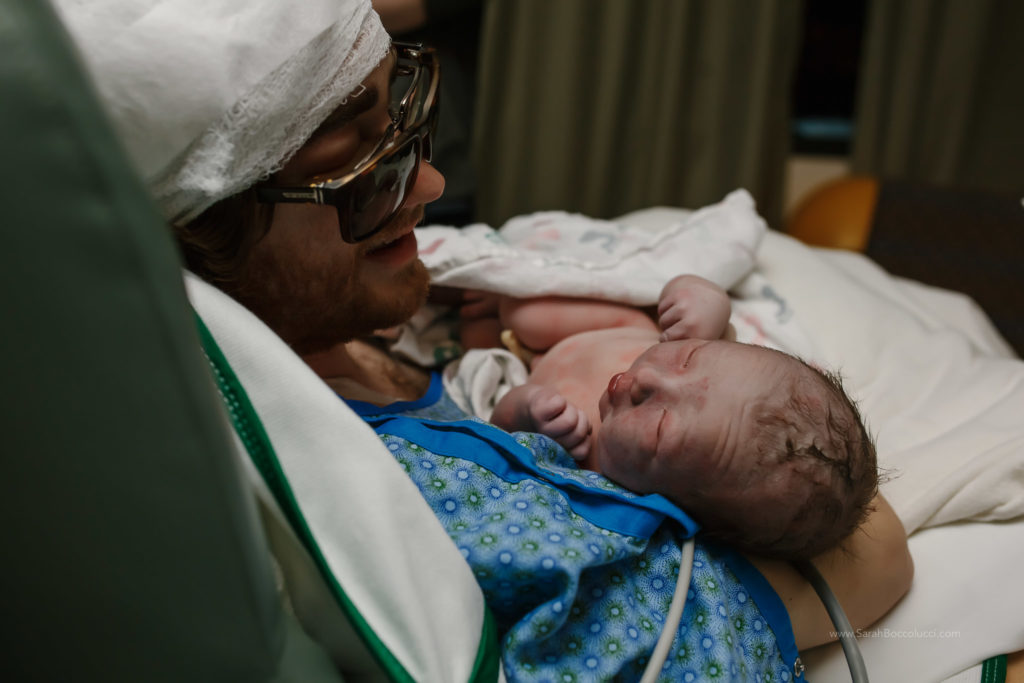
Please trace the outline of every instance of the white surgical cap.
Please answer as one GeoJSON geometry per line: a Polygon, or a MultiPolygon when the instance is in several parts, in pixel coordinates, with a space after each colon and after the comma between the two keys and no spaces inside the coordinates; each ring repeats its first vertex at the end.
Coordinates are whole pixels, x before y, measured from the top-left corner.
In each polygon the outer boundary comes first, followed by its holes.
{"type": "Polygon", "coordinates": [[[240,191],[281,167],[336,107],[385,58],[390,41],[368,0],[56,0],[58,9],[80,49],[129,152],[168,219],[177,224],[189,221],[219,199],[240,191]]]}

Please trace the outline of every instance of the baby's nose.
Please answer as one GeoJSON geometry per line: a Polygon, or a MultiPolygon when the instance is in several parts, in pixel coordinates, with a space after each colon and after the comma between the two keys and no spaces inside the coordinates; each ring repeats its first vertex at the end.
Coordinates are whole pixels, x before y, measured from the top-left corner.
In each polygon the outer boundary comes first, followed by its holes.
{"type": "Polygon", "coordinates": [[[642,403],[655,393],[659,382],[659,378],[655,372],[646,371],[637,373],[630,387],[629,393],[631,401],[634,405],[638,405],[642,403]]]}

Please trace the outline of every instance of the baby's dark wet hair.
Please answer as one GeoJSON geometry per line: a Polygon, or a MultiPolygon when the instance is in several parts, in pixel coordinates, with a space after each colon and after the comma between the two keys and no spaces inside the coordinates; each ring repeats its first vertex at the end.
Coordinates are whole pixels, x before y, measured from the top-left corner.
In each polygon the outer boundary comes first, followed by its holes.
{"type": "Polygon", "coordinates": [[[797,359],[788,357],[802,365],[803,371],[794,374],[790,386],[779,388],[790,392],[786,400],[762,406],[756,416],[757,430],[753,445],[752,466],[765,476],[780,482],[775,505],[757,520],[746,519],[722,509],[694,510],[695,516],[704,524],[707,536],[754,554],[788,560],[807,559],[838,546],[862,524],[871,510],[871,502],[877,493],[879,484],[876,449],[855,403],[846,393],[837,374],[820,370],[797,359]]]}

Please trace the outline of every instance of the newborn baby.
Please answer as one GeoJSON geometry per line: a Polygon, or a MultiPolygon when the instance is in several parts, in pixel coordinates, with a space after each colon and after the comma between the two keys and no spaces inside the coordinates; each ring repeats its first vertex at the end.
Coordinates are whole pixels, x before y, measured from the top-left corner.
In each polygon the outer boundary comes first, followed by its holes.
{"type": "Polygon", "coordinates": [[[502,300],[501,320],[523,344],[543,353],[532,359],[529,383],[513,389],[497,404],[491,420],[507,430],[537,431],[558,440],[580,463],[637,492],[663,494],[700,522],[705,533],[747,552],[788,559],[808,558],[838,544],[860,524],[877,489],[876,453],[853,402],[846,396],[838,379],[782,352],[726,340],[730,305],[727,294],[708,280],[682,275],[664,287],[658,308],[659,325],[637,309],[607,303],[567,299],[502,300]]]}

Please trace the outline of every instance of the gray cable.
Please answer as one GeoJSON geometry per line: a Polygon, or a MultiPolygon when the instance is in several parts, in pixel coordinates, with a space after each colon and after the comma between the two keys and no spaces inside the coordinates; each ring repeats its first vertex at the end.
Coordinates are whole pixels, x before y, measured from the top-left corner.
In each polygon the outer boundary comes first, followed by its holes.
{"type": "Polygon", "coordinates": [[[853,683],[868,683],[868,677],[866,668],[854,631],[839,602],[824,578],[817,569],[810,561],[802,560],[793,563],[798,572],[812,585],[825,607],[834,625],[851,673],[853,683]]]}
{"type": "Polygon", "coordinates": [[[682,554],[675,592],[659,639],[639,683],[652,683],[660,677],[661,671],[668,656],[672,644],[677,634],[688,594],[693,564],[695,545],[693,537],[687,539],[682,549],[682,554]]]}

